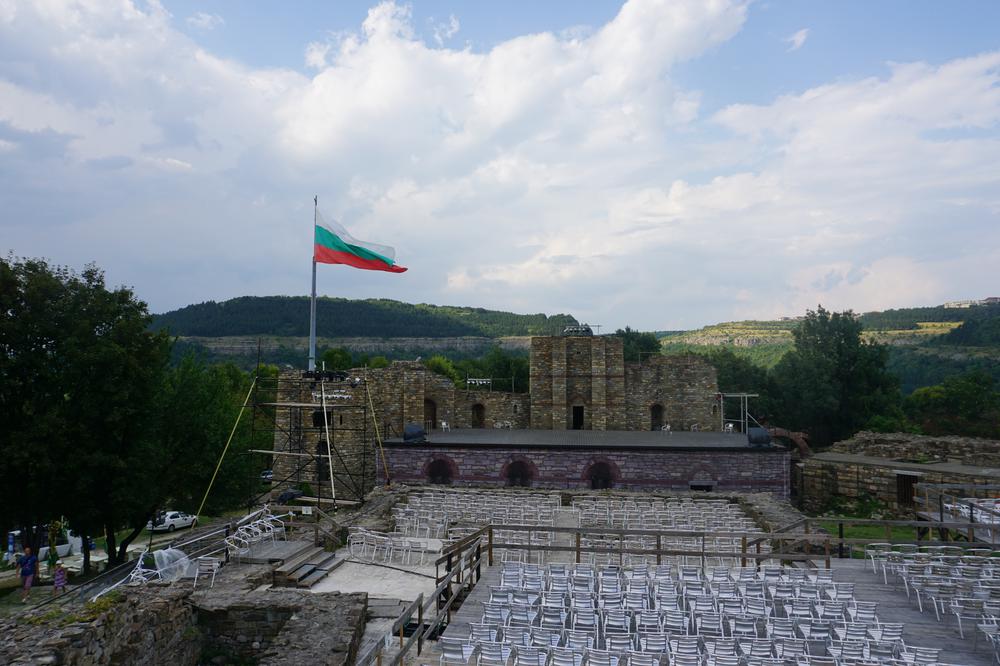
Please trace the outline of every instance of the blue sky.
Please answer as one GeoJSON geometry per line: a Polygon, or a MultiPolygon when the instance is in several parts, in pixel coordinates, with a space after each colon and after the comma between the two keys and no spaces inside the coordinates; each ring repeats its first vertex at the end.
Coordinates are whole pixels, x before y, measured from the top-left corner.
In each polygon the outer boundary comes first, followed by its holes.
{"type": "Polygon", "coordinates": [[[133,285],[154,311],[248,294],[306,293],[312,196],[357,236],[393,245],[409,272],[399,276],[321,267],[320,291],[333,295],[481,306],[525,312],[566,312],[606,325],[671,330],[731,319],[793,315],[816,305],[861,311],[994,295],[1000,252],[1000,83],[1000,3],[635,0],[628,2],[386,2],[76,2],[0,2],[0,249],[75,266],[97,261],[112,282],[133,285]]]}

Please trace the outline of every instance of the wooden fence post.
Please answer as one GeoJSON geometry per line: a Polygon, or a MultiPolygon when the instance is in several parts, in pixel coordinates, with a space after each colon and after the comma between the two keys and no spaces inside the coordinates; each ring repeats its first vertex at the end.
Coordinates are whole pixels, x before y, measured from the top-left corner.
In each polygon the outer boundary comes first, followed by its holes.
{"type": "Polygon", "coordinates": [[[575,560],[576,564],[581,564],[581,550],[580,552],[581,544],[581,534],[578,530],[575,534],[575,560]]]}
{"type": "Polygon", "coordinates": [[[656,558],[657,565],[660,565],[662,562],[662,552],[661,554],[662,546],[662,535],[657,534],[656,541],[656,547],[657,551],[656,558]]]}
{"type": "Polygon", "coordinates": [[[417,654],[420,655],[422,650],[424,625],[423,616],[423,605],[424,607],[423,592],[418,597],[418,616],[417,629],[418,635],[417,650],[417,654]]]}
{"type": "Polygon", "coordinates": [[[746,553],[747,555],[747,546],[748,544],[746,535],[741,536],[741,567],[745,568],[747,564],[746,553]]]}
{"type": "Polygon", "coordinates": [[[831,551],[830,540],[828,536],[825,540],[825,567],[827,570],[831,569],[831,551]]]}
{"type": "Polygon", "coordinates": [[[494,554],[493,550],[494,538],[494,531],[491,523],[488,528],[488,562],[491,567],[494,565],[494,554]]]}
{"type": "Polygon", "coordinates": [[[838,546],[838,558],[843,560],[844,556],[844,525],[842,520],[838,524],[838,535],[839,539],[838,546]]]}

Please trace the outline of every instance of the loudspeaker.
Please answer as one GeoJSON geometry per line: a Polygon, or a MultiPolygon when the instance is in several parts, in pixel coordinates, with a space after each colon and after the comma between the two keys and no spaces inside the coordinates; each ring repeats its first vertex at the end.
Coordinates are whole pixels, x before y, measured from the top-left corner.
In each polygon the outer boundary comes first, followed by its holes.
{"type": "Polygon", "coordinates": [[[416,423],[409,423],[404,426],[404,433],[403,438],[405,443],[416,444],[424,443],[426,440],[426,433],[423,427],[416,423]]]}
{"type": "Polygon", "coordinates": [[[747,434],[748,442],[751,447],[763,447],[771,445],[772,441],[771,435],[766,429],[759,427],[748,427],[747,434]]]}

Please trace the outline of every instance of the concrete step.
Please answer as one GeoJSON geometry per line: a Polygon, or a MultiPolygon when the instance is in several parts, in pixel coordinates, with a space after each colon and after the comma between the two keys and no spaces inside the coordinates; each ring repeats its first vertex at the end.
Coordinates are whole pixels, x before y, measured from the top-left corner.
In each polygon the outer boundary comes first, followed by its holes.
{"type": "Polygon", "coordinates": [[[335,553],[328,553],[327,557],[315,564],[313,570],[297,580],[296,586],[302,588],[309,588],[339,566],[346,560],[342,558],[338,558],[335,553]]]}
{"type": "Polygon", "coordinates": [[[310,588],[317,582],[326,576],[330,572],[325,569],[314,569],[310,574],[298,581],[296,586],[300,588],[310,588]]]}
{"type": "Polygon", "coordinates": [[[326,562],[333,554],[319,547],[311,546],[295,556],[285,561],[273,571],[273,584],[277,587],[296,587],[300,581],[308,576],[316,569],[318,565],[326,562]]]}
{"type": "Polygon", "coordinates": [[[318,554],[324,552],[322,548],[314,546],[310,546],[297,554],[283,561],[283,563],[274,570],[275,575],[285,576],[296,570],[301,566],[309,561],[318,554]]]}

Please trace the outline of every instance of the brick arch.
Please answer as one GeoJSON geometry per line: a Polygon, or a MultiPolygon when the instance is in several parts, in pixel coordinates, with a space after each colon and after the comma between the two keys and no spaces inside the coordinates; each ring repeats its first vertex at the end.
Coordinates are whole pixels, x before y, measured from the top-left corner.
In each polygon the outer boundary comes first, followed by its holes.
{"type": "Polygon", "coordinates": [[[447,465],[452,483],[453,483],[459,478],[459,469],[457,463],[449,456],[442,454],[433,454],[428,456],[421,470],[421,475],[424,479],[429,481],[430,477],[431,468],[434,463],[441,461],[447,465]]]}
{"type": "Polygon", "coordinates": [[[721,473],[720,467],[714,468],[706,464],[698,464],[693,466],[688,476],[687,481],[700,480],[712,480],[720,483],[724,478],[724,474],[721,473]]]}
{"type": "Polygon", "coordinates": [[[622,479],[621,471],[617,463],[610,459],[604,456],[593,456],[588,461],[581,474],[580,479],[589,482],[592,469],[595,465],[602,463],[608,466],[611,473],[612,482],[620,483],[622,479]]]}
{"type": "Polygon", "coordinates": [[[506,484],[509,479],[509,474],[511,467],[517,463],[523,464],[527,469],[531,482],[539,480],[539,474],[537,466],[531,459],[526,456],[520,454],[516,454],[511,456],[509,460],[503,466],[500,473],[500,479],[506,484]]]}

